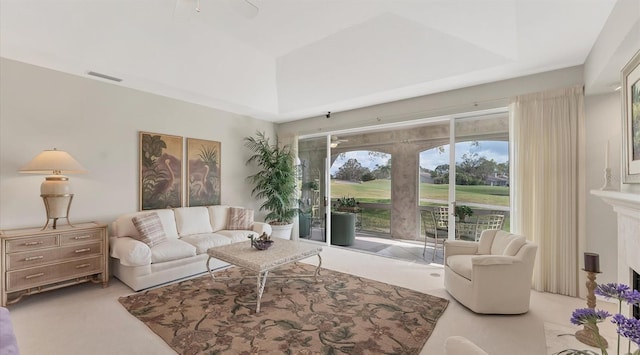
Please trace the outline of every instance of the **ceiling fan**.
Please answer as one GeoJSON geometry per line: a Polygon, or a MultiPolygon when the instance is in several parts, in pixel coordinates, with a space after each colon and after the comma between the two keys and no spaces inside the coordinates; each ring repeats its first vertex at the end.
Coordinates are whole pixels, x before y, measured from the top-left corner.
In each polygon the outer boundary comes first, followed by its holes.
{"type": "Polygon", "coordinates": [[[348,142],[348,139],[341,139],[337,136],[332,136],[330,147],[331,145],[331,148],[335,148],[341,143],[348,142]]]}

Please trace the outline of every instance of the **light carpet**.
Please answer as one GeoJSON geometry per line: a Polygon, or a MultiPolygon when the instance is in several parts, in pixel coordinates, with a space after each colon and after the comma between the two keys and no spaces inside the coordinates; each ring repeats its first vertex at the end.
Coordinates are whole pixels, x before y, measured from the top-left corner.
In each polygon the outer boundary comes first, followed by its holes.
{"type": "MultiPolygon", "coordinates": [[[[320,282],[315,283],[312,278],[268,278],[262,300],[260,313],[255,313],[256,278],[246,270],[233,267],[217,273],[215,282],[208,275],[120,298],[120,303],[133,315],[144,323],[176,351],[181,354],[219,353],[248,354],[291,353],[309,354],[318,352],[331,354],[354,353],[418,354],[433,331],[437,321],[448,306],[449,300],[400,287],[327,269],[321,269],[320,282]]],[[[316,267],[297,262],[272,272],[269,276],[281,274],[310,274],[316,267]]]]}
{"type": "MultiPolygon", "coordinates": [[[[584,344],[576,339],[574,335],[576,331],[583,328],[576,326],[565,326],[547,322],[545,322],[544,325],[545,335],[547,346],[547,354],[550,355],[556,354],[561,351],[566,349],[585,350],[589,350],[593,351],[597,354],[600,354],[600,349],[584,344]]],[[[609,349],[616,349],[616,345],[617,339],[612,338],[605,336],[606,339],[609,344],[609,349]]]]}

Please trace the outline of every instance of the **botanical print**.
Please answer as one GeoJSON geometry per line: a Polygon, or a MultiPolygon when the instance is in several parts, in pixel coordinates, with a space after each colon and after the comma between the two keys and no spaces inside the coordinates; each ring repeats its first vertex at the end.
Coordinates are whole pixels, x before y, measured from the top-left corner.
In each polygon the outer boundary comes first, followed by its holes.
{"type": "Polygon", "coordinates": [[[220,156],[221,142],[187,138],[187,153],[188,167],[187,174],[188,206],[198,206],[219,205],[221,201],[220,166],[220,156]]]}
{"type": "Polygon", "coordinates": [[[281,276],[268,279],[264,291],[261,310],[256,314],[256,276],[246,269],[234,267],[216,273],[215,281],[208,275],[120,298],[119,302],[133,315],[143,322],[179,354],[419,354],[448,305],[448,300],[412,290],[322,268],[317,283],[311,278],[297,278],[291,275],[303,275],[313,273],[315,266],[302,263],[294,263],[272,271],[270,275],[281,276]]]}
{"type": "Polygon", "coordinates": [[[181,177],[182,167],[182,163],[183,141],[182,137],[169,135],[145,132],[140,132],[140,210],[182,207],[182,181],[181,177]]]}
{"type": "Polygon", "coordinates": [[[632,160],[640,160],[640,81],[636,81],[631,88],[631,113],[632,117],[631,128],[632,150],[632,160]]]}

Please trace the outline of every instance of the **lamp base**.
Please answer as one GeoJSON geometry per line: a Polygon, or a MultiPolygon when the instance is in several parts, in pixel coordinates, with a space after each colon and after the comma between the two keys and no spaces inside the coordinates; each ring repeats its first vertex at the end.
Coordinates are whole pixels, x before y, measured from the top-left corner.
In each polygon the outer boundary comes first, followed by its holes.
{"type": "Polygon", "coordinates": [[[45,224],[41,230],[45,230],[49,224],[50,220],[53,219],[53,223],[52,228],[55,229],[57,228],[57,221],[60,217],[66,219],[69,226],[74,227],[70,221],[68,217],[71,204],[73,198],[73,194],[42,194],[41,196],[44,202],[47,215],[47,220],[45,224]]]}

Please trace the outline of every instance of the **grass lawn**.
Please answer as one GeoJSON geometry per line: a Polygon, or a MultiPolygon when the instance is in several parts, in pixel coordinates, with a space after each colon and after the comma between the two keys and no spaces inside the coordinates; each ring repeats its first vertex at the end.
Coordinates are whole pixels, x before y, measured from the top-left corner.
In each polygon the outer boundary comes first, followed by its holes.
{"type": "MultiPolygon", "coordinates": [[[[359,183],[355,183],[337,180],[331,180],[332,199],[344,197],[354,197],[361,203],[391,203],[391,180],[376,180],[359,183]]],[[[509,187],[502,187],[481,185],[471,186],[461,186],[456,186],[456,195],[458,203],[473,203],[497,206],[509,206],[509,187]]],[[[390,210],[365,208],[362,213],[362,229],[372,231],[389,233],[390,210]]],[[[448,184],[436,184],[420,183],[420,206],[435,205],[432,200],[448,201],[448,184]]],[[[509,230],[510,219],[506,217],[503,229],[509,230]]]]}
{"type": "MultiPolygon", "coordinates": [[[[370,203],[390,203],[391,199],[391,180],[376,180],[360,183],[354,183],[332,180],[331,185],[332,199],[340,198],[344,196],[355,197],[359,202],[370,203]]],[[[456,187],[456,199],[460,202],[484,204],[499,206],[509,206],[509,187],[479,185],[471,186],[465,186],[461,185],[456,187]]],[[[426,205],[430,204],[424,199],[448,201],[448,184],[434,184],[420,183],[420,191],[421,205],[426,205]]]]}

